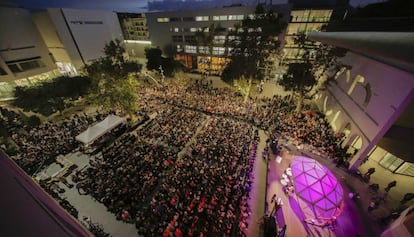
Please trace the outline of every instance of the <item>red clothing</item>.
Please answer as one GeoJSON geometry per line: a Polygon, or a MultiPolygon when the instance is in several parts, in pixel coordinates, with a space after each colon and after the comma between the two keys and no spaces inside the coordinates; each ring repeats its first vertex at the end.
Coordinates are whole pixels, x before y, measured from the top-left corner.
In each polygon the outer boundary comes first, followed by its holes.
{"type": "Polygon", "coordinates": [[[177,237],[182,237],[182,231],[178,228],[177,228],[174,233],[174,236],[177,237]]]}

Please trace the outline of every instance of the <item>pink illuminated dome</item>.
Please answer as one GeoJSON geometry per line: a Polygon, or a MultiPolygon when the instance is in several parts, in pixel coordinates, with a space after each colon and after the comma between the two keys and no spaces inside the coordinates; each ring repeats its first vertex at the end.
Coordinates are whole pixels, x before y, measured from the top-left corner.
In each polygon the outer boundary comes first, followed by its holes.
{"type": "Polygon", "coordinates": [[[302,210],[306,222],[323,225],[333,221],[342,213],[344,203],[343,198],[343,191],[341,186],[331,171],[321,164],[313,159],[305,157],[295,157],[291,163],[291,167],[295,191],[297,198],[297,200],[302,210]]]}

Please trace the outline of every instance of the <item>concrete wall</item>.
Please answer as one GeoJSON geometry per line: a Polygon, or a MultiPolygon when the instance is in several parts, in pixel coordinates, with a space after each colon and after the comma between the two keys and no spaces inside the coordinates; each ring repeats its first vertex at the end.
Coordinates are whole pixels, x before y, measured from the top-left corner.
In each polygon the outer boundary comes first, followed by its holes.
{"type": "Polygon", "coordinates": [[[63,9],[63,12],[70,30],[72,33],[73,37],[76,42],[86,64],[104,55],[103,50],[104,46],[112,40],[119,39],[122,43],[123,39],[122,32],[116,13],[112,12],[69,9],[63,9]]]}
{"type": "Polygon", "coordinates": [[[349,136],[343,145],[350,145],[356,136],[360,136],[362,140],[362,145],[358,152],[354,157],[350,164],[363,160],[372,148],[383,136],[409,104],[413,98],[414,92],[414,75],[391,66],[379,62],[350,52],[342,59],[343,63],[352,66],[352,70],[344,70],[337,78],[335,83],[326,90],[318,94],[316,98],[316,103],[320,110],[325,113],[333,128],[338,132],[342,132],[345,126],[349,123],[351,127],[349,136]],[[371,99],[367,105],[363,104],[366,98],[366,89],[368,82],[371,89],[371,99]],[[363,82],[355,82],[355,78],[363,78],[363,82]],[[356,84],[349,96],[348,93],[353,84],[356,84]],[[339,116],[335,116],[339,112],[339,116]]]}
{"type": "Polygon", "coordinates": [[[0,25],[0,66],[6,71],[7,75],[0,76],[0,81],[9,81],[24,78],[43,73],[48,72],[55,69],[55,65],[41,36],[37,30],[35,25],[28,10],[17,8],[0,8],[0,14],[1,18],[0,25]],[[26,59],[34,58],[39,57],[38,61],[41,61],[43,66],[22,72],[13,73],[6,64],[6,62],[15,61],[26,59]]]}
{"type": "MultiPolygon", "coordinates": [[[[119,39],[122,43],[123,39],[122,32],[116,13],[105,11],[69,9],[48,9],[48,14],[54,26],[54,30],[57,34],[59,40],[63,45],[71,61],[77,69],[81,69],[86,64],[105,55],[103,54],[104,45],[112,40],[119,39]]],[[[49,39],[53,42],[56,42],[56,39],[49,39]]],[[[50,36],[51,32],[47,35],[50,36]]]]}
{"type": "Polygon", "coordinates": [[[71,62],[71,58],[68,54],[64,44],[59,36],[58,32],[56,29],[51,17],[48,13],[48,11],[41,11],[37,12],[34,12],[32,15],[33,18],[38,30],[40,33],[49,51],[53,56],[56,61],[61,62],[71,62]]]}

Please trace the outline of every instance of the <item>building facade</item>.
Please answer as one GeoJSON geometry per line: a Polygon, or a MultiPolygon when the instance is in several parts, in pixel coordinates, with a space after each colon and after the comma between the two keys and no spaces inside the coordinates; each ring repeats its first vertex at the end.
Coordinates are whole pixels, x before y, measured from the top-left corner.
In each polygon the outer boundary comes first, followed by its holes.
{"type": "Polygon", "coordinates": [[[394,173],[414,176],[414,149],[411,143],[414,125],[414,71],[413,56],[414,48],[412,44],[414,37],[414,33],[394,33],[390,32],[384,33],[378,32],[374,33],[360,32],[332,32],[310,34],[310,38],[335,46],[346,48],[350,51],[341,59],[342,63],[351,67],[344,67],[335,74],[335,81],[323,91],[318,94],[315,101],[320,110],[325,114],[335,132],[344,134],[345,138],[342,144],[343,147],[349,147],[348,152],[352,154],[350,161],[350,169],[356,169],[368,158],[377,162],[383,167],[394,173]]]}
{"type": "MultiPolygon", "coordinates": [[[[317,32],[321,31],[323,27],[327,25],[331,19],[331,17],[333,10],[332,8],[327,8],[323,9],[292,9],[290,15],[290,19],[289,23],[287,27],[284,41],[283,54],[282,58],[285,63],[301,61],[305,50],[299,48],[299,45],[295,43],[295,37],[301,34],[306,34],[310,32],[317,32]]],[[[312,58],[312,49],[310,55],[312,58]]]]}
{"type": "Polygon", "coordinates": [[[117,39],[123,42],[123,38],[122,31],[116,13],[105,11],[70,9],[59,9],[53,8],[46,11],[34,13],[34,20],[49,50],[57,60],[59,62],[66,66],[70,64],[77,70],[79,70],[85,65],[105,55],[103,51],[105,44],[117,39]]]}
{"type": "Polygon", "coordinates": [[[0,12],[1,17],[0,26],[0,98],[6,98],[11,97],[14,86],[28,84],[44,79],[58,75],[53,57],[49,52],[31,17],[31,13],[27,10],[19,8],[5,7],[1,7],[0,12]]]}
{"type": "MultiPolygon", "coordinates": [[[[150,37],[153,46],[158,47],[169,56],[173,56],[184,65],[189,68],[203,71],[208,69],[211,73],[218,74],[222,71],[228,61],[227,56],[231,50],[225,46],[226,38],[229,31],[234,30],[236,24],[240,24],[242,20],[248,17],[253,17],[256,8],[252,6],[233,6],[220,8],[204,9],[192,11],[158,12],[150,13],[146,13],[150,37]],[[201,42],[197,42],[196,34],[202,32],[206,34],[213,30],[215,31],[214,37],[209,47],[201,42]]],[[[277,13],[288,13],[288,5],[275,5],[271,7],[277,13]]]]}
{"type": "Polygon", "coordinates": [[[135,59],[145,58],[145,47],[151,47],[151,43],[149,35],[147,20],[145,14],[127,13],[118,13],[118,17],[120,22],[123,34],[125,40],[124,41],[125,47],[129,57],[132,59],[137,58],[135,59]]]}

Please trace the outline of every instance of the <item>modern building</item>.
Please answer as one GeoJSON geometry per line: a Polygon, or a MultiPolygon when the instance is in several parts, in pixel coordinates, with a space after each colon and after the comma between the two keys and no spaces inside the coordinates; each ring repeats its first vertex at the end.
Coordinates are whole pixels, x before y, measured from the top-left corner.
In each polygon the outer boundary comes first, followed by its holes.
{"type": "Polygon", "coordinates": [[[19,8],[9,7],[0,7],[0,14],[1,17],[0,26],[0,97],[4,99],[12,96],[13,86],[28,84],[40,80],[55,76],[59,74],[56,68],[55,62],[31,18],[31,13],[27,10],[19,8]]]}
{"type": "Polygon", "coordinates": [[[333,10],[334,9],[292,9],[290,16],[290,21],[287,27],[285,37],[283,51],[283,59],[285,63],[299,61],[301,60],[305,50],[299,48],[299,45],[296,44],[294,38],[301,34],[306,34],[310,32],[319,32],[323,27],[329,23],[333,10]]]}
{"type": "Polygon", "coordinates": [[[317,95],[315,101],[320,110],[324,113],[335,131],[345,135],[345,139],[341,146],[347,146],[352,156],[350,160],[350,169],[356,169],[367,159],[372,160],[393,173],[405,175],[414,176],[414,148],[411,141],[414,134],[414,57],[414,33],[390,32],[326,32],[309,34],[310,39],[331,45],[348,49],[348,54],[340,61],[345,65],[349,66],[336,71],[331,72],[335,79],[333,83],[317,95]]]}
{"type": "MultiPolygon", "coordinates": [[[[324,31],[324,29],[333,23],[340,22],[346,17],[349,7],[348,0],[335,0],[331,1],[323,0],[308,1],[302,0],[291,0],[289,1],[292,6],[289,23],[286,30],[285,38],[283,48],[282,63],[285,64],[292,62],[297,62],[302,60],[302,57],[305,52],[304,49],[300,49],[298,45],[293,41],[299,34],[307,34],[310,32],[317,32],[324,31]]],[[[314,56],[312,48],[310,49],[309,56],[310,57],[314,56]]]]}
{"type": "Polygon", "coordinates": [[[116,13],[111,12],[69,9],[50,9],[43,11],[31,12],[25,9],[12,7],[1,7],[0,12],[1,17],[0,26],[0,98],[4,99],[11,98],[15,85],[27,85],[37,81],[56,77],[62,75],[76,75],[83,66],[104,55],[103,48],[109,41],[118,39],[123,42],[122,33],[116,13]]]}
{"type": "Polygon", "coordinates": [[[118,13],[119,22],[120,22],[124,38],[124,42],[126,50],[130,58],[145,58],[145,48],[151,46],[151,42],[149,39],[149,34],[146,16],[142,13],[118,13]]]}
{"type": "Polygon", "coordinates": [[[106,11],[52,8],[45,11],[37,12],[33,13],[33,18],[49,50],[55,59],[63,68],[80,70],[85,65],[105,55],[103,51],[105,45],[112,40],[119,40],[123,43],[123,38],[122,31],[116,13],[106,11]]]}
{"type": "MultiPolygon", "coordinates": [[[[224,45],[229,31],[235,29],[235,25],[239,23],[245,18],[253,15],[255,11],[255,6],[233,6],[229,7],[204,9],[193,11],[156,12],[146,13],[150,38],[153,46],[158,47],[168,56],[174,56],[176,60],[179,60],[182,64],[191,69],[204,70],[208,69],[215,73],[219,74],[228,61],[227,56],[230,50],[224,45]],[[196,41],[196,32],[203,32],[207,34],[212,30],[216,31],[211,47],[196,41]]],[[[288,5],[273,5],[272,7],[276,13],[283,13],[286,17],[288,14],[288,5]]]]}

